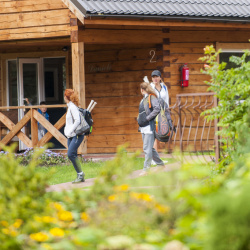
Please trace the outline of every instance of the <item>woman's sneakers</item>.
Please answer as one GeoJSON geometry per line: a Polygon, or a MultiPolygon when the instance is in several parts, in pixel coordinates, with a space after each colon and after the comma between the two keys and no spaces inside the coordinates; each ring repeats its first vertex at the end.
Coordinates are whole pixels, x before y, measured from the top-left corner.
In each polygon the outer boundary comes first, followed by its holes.
{"type": "Polygon", "coordinates": [[[85,182],[84,175],[84,173],[82,172],[77,174],[77,178],[73,181],[72,180],[72,184],[80,183],[81,182],[85,182]]]}

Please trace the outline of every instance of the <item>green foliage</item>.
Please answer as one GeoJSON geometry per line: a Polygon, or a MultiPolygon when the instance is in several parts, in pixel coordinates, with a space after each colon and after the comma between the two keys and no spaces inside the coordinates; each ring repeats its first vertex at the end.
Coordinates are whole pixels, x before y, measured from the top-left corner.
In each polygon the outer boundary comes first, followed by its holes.
{"type": "Polygon", "coordinates": [[[250,204],[248,204],[249,196],[247,190],[249,189],[250,171],[249,159],[250,138],[243,136],[250,131],[250,118],[241,128],[242,132],[239,137],[242,152],[235,162],[229,164],[222,175],[215,163],[205,164],[200,162],[186,163],[180,168],[165,172],[159,170],[137,180],[131,179],[130,173],[137,161],[138,154],[129,156],[124,147],[119,148],[115,160],[105,162],[99,176],[92,187],[87,191],[79,189],[57,193],[46,193],[47,175],[35,172],[35,166],[40,163],[37,160],[42,152],[35,152],[29,166],[23,167],[11,152],[0,158],[0,163],[4,170],[0,180],[0,231],[1,249],[65,249],[69,250],[82,249],[97,249],[101,250],[112,249],[122,250],[137,249],[150,249],[155,250],[176,248],[186,250],[216,249],[221,250],[225,249],[234,250],[248,249],[249,234],[247,230],[250,204]],[[232,238],[236,240],[229,247],[225,248],[227,242],[231,242],[232,238]],[[148,189],[144,189],[145,186],[152,186],[148,189]],[[138,182],[139,186],[134,182],[138,182]]]}
{"type": "Polygon", "coordinates": [[[241,186],[237,186],[237,180],[236,182],[227,183],[233,186],[224,189],[217,193],[213,199],[211,199],[211,209],[209,215],[209,219],[210,231],[208,235],[208,244],[207,249],[212,250],[216,249],[217,250],[245,250],[250,249],[250,233],[249,229],[250,213],[250,195],[249,191],[250,187],[249,183],[245,183],[241,186]]]}
{"type": "Polygon", "coordinates": [[[232,68],[226,69],[226,63],[219,64],[217,61],[220,51],[216,52],[213,46],[208,46],[204,49],[206,55],[199,59],[206,63],[205,68],[202,72],[211,76],[211,80],[206,84],[210,85],[209,90],[214,92],[219,99],[218,106],[205,112],[204,113],[209,120],[217,118],[219,119],[218,125],[221,129],[217,134],[221,136],[221,140],[224,144],[223,148],[226,158],[221,164],[227,165],[232,160],[232,156],[237,146],[238,141],[237,141],[239,132],[238,130],[246,121],[247,114],[250,106],[250,61],[246,61],[246,58],[250,55],[250,51],[245,51],[242,57],[231,56],[229,61],[235,63],[236,67],[232,68]]]}
{"type": "Polygon", "coordinates": [[[12,239],[12,236],[18,235],[17,231],[20,225],[18,225],[28,220],[33,216],[42,212],[47,201],[42,197],[45,195],[47,178],[40,174],[33,172],[37,164],[37,159],[41,152],[41,150],[34,153],[33,157],[30,162],[25,168],[21,166],[13,153],[14,148],[7,149],[6,147],[7,153],[1,156],[0,161],[1,168],[0,183],[0,221],[7,225],[11,225],[6,233],[7,234],[0,234],[0,241],[2,242],[1,249],[7,249],[15,246],[15,249],[19,249],[19,247],[16,240],[7,241],[7,239],[12,239]],[[15,222],[17,226],[15,228],[15,222]]]}
{"type": "Polygon", "coordinates": [[[170,225],[168,221],[170,208],[167,203],[160,202],[158,198],[143,192],[137,192],[133,190],[125,183],[136,161],[137,154],[129,157],[126,152],[125,148],[120,148],[114,161],[106,162],[99,177],[92,188],[87,192],[77,189],[70,192],[54,193],[46,193],[47,176],[35,172],[35,168],[39,163],[38,159],[42,152],[34,152],[34,156],[26,167],[21,166],[13,153],[7,153],[0,158],[0,162],[6,175],[1,175],[0,232],[0,240],[5,243],[1,245],[1,249],[99,249],[127,249],[141,243],[159,249],[167,243],[168,236],[165,232],[169,231],[170,225]]]}
{"type": "Polygon", "coordinates": [[[240,147],[237,148],[238,153],[235,161],[231,163],[227,169],[226,176],[221,187],[210,200],[210,204],[208,212],[208,217],[207,221],[209,226],[208,230],[207,249],[230,250],[243,250],[250,249],[250,235],[249,231],[250,209],[250,195],[249,191],[250,185],[250,139],[249,135],[250,129],[250,115],[248,121],[241,129],[241,133],[239,135],[239,142],[240,147]]]}

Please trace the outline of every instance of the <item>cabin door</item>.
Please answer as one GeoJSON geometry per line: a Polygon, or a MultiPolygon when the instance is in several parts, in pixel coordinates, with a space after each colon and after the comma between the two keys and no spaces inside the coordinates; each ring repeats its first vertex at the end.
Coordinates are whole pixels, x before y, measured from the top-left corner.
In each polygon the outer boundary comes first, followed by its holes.
{"type": "MultiPolygon", "coordinates": [[[[43,101],[45,96],[44,93],[43,68],[42,59],[38,58],[20,58],[17,63],[18,67],[18,96],[19,94],[18,101],[19,106],[27,105],[25,100],[27,97],[31,105],[39,105],[40,101],[43,101]]],[[[30,123],[22,131],[28,136],[30,136],[30,123]]],[[[19,120],[23,118],[26,111],[19,109],[19,120]]],[[[18,148],[23,151],[26,147],[21,141],[18,148]]]]}

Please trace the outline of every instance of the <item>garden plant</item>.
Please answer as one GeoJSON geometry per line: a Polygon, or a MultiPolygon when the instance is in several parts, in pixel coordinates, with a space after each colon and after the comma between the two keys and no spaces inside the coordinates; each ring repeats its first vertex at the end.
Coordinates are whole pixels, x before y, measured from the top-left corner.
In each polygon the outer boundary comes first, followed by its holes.
{"type": "Polygon", "coordinates": [[[155,172],[141,178],[140,186],[135,185],[136,181],[128,178],[137,160],[138,154],[128,155],[125,147],[119,147],[115,159],[105,162],[93,186],[87,190],[77,189],[61,192],[46,192],[49,176],[35,170],[42,160],[43,149],[35,150],[26,166],[21,163],[22,159],[15,156],[12,148],[5,148],[5,153],[0,156],[0,164],[2,172],[0,176],[0,235],[1,249],[60,249],[138,250],[160,250],[185,250],[189,249],[198,250],[245,250],[250,249],[250,234],[249,230],[250,208],[249,196],[250,166],[250,120],[248,75],[250,71],[250,64],[245,61],[248,51],[240,58],[230,59],[237,63],[239,69],[225,69],[225,64],[218,64],[216,60],[217,52],[211,47],[207,47],[205,51],[206,55],[203,59],[207,64],[205,72],[212,76],[210,84],[212,89],[220,99],[218,107],[205,114],[209,119],[220,118],[220,135],[224,144],[224,156],[218,165],[213,162],[206,164],[200,162],[192,163],[185,163],[178,169],[173,169],[167,172],[155,172]],[[237,84],[241,84],[241,89],[237,89],[237,84]],[[245,102],[238,102],[241,98],[245,102]],[[145,190],[145,186],[151,186],[145,190]]]}

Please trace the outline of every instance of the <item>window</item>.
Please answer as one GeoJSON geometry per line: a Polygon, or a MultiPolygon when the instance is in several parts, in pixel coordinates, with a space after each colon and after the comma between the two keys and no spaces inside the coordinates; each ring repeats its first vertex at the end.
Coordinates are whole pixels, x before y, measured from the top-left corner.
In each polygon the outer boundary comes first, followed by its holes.
{"type": "Polygon", "coordinates": [[[17,64],[16,60],[9,60],[8,62],[7,60],[8,74],[8,98],[9,102],[8,105],[11,106],[18,106],[18,95],[17,78],[17,64]]]}
{"type": "MultiPolygon", "coordinates": [[[[216,46],[217,49],[221,49],[221,52],[219,56],[219,63],[226,62],[227,64],[225,69],[235,68],[238,66],[234,63],[229,61],[230,57],[233,56],[241,57],[244,53],[243,49],[244,50],[250,50],[250,43],[246,44],[229,44],[217,43],[216,46]]],[[[245,100],[240,96],[236,96],[235,98],[237,106],[238,105],[244,101],[245,100]],[[243,99],[243,100],[237,100],[239,99],[243,99]]],[[[250,61],[250,56],[248,56],[247,58],[246,56],[246,61],[250,61]]]]}
{"type": "MultiPolygon", "coordinates": [[[[235,68],[237,65],[234,63],[229,61],[229,59],[231,56],[235,56],[240,57],[243,55],[243,52],[223,52],[223,50],[220,54],[219,61],[220,63],[225,62],[227,63],[227,65],[225,69],[235,68]]],[[[245,59],[248,61],[250,61],[250,56],[249,56],[245,59]]]]}

